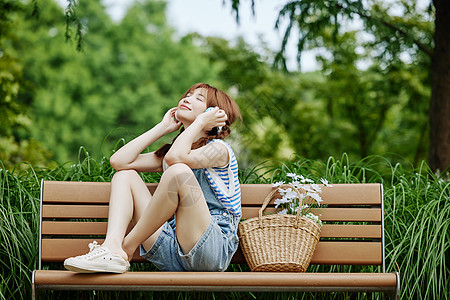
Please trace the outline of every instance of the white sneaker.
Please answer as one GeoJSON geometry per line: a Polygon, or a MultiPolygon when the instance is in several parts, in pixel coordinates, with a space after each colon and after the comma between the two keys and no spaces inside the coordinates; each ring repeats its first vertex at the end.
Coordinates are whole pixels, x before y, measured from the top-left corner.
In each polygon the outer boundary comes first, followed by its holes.
{"type": "Polygon", "coordinates": [[[70,257],[64,261],[64,267],[69,270],[80,273],[108,272],[113,273],[124,273],[129,269],[130,265],[128,261],[123,259],[121,256],[112,254],[109,249],[105,246],[100,245],[95,241],[89,244],[90,251],[87,254],[75,257],[70,257]]]}

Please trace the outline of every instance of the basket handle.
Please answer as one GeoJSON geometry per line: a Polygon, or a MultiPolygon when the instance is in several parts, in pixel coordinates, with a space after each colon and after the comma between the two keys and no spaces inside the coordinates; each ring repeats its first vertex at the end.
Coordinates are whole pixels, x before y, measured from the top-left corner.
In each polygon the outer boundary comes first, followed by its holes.
{"type": "MultiPolygon", "coordinates": [[[[284,187],[292,188],[297,194],[299,198],[299,200],[301,199],[300,192],[297,188],[288,184],[282,184],[274,190],[269,193],[265,199],[262,206],[259,211],[259,217],[260,227],[264,227],[262,225],[262,214],[265,209],[271,200],[273,196],[277,191],[278,193],[278,189],[284,187]]],[[[300,206],[296,214],[297,222],[300,216],[300,210],[301,212],[300,206]]],[[[299,205],[302,205],[304,203],[299,203],[299,205]]]]}

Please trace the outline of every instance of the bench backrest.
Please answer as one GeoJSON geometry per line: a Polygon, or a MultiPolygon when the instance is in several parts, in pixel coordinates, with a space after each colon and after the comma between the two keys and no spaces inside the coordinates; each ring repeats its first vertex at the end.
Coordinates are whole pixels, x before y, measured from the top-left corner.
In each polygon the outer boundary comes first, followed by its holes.
{"type": "MultiPolygon", "coordinates": [[[[310,264],[335,265],[381,265],[384,273],[384,240],[383,195],[381,184],[334,184],[332,188],[325,188],[322,193],[323,203],[326,207],[320,209],[321,218],[324,222],[319,243],[310,264]]],[[[88,249],[87,244],[95,239],[101,244],[106,233],[110,190],[110,183],[88,182],[67,182],[43,181],[41,189],[41,220],[39,260],[39,270],[45,263],[56,262],[62,262],[65,258],[86,253],[88,249]]],[[[262,203],[265,198],[274,188],[269,184],[241,184],[243,219],[257,216],[262,203]]],[[[246,263],[242,253],[239,249],[233,259],[233,263],[246,263]]],[[[145,261],[136,253],[133,259],[134,263],[145,261]]],[[[158,184],[147,184],[152,194],[158,184]]],[[[275,212],[273,205],[265,211],[275,212]]]]}

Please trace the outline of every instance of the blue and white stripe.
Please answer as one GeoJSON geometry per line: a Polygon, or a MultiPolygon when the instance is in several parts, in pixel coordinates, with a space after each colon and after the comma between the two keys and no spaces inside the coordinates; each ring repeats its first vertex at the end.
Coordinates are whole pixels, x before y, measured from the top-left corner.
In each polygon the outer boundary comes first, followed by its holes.
{"type": "Polygon", "coordinates": [[[238,218],[242,217],[241,206],[241,193],[238,175],[238,165],[237,160],[230,145],[221,139],[214,139],[208,143],[217,142],[223,143],[227,147],[229,154],[229,162],[226,166],[221,168],[219,167],[205,168],[205,173],[215,194],[228,211],[238,218]]]}

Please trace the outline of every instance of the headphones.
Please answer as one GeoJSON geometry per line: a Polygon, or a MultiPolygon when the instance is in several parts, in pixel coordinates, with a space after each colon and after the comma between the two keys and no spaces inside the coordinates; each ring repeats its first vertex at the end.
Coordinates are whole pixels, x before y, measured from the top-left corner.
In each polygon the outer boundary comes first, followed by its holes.
{"type": "MultiPolygon", "coordinates": [[[[217,131],[217,135],[218,135],[220,134],[222,130],[222,126],[218,126],[220,127],[214,127],[212,130],[212,131],[215,130],[217,131]]],[[[210,107],[206,109],[205,112],[206,112],[213,109],[213,107],[210,107]]]]}

